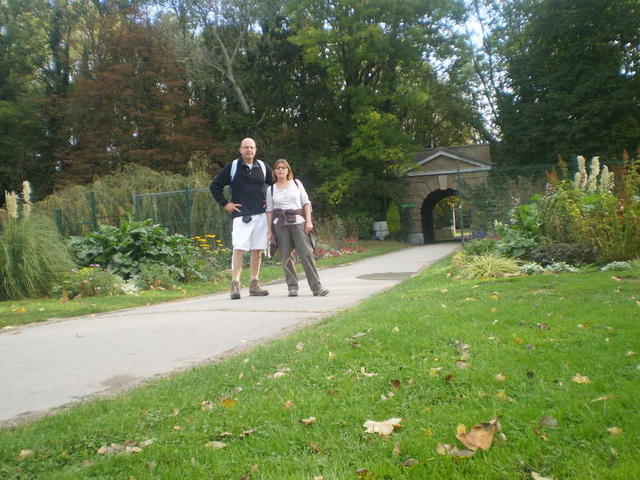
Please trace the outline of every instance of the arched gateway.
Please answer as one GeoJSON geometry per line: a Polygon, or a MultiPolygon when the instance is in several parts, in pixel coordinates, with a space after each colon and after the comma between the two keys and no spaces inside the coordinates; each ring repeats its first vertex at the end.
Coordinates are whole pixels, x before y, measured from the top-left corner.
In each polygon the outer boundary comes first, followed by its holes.
{"type": "Polygon", "coordinates": [[[407,194],[403,205],[408,209],[409,219],[409,242],[417,244],[427,243],[453,238],[452,234],[447,239],[447,233],[436,230],[434,222],[434,210],[439,202],[449,197],[458,196],[461,182],[467,185],[474,185],[485,181],[492,166],[490,145],[469,145],[461,146],[443,147],[419,151],[415,155],[417,165],[406,173],[408,184],[407,194]]]}

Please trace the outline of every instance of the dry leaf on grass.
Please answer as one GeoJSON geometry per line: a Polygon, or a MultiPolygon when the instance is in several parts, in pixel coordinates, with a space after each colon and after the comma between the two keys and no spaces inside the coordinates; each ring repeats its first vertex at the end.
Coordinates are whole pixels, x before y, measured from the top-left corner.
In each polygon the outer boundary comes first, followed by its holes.
{"type": "Polygon", "coordinates": [[[296,351],[301,352],[304,350],[304,343],[302,342],[298,342],[300,343],[296,344],[296,351]]]}
{"type": "Polygon", "coordinates": [[[535,480],[555,480],[549,477],[544,477],[539,474],[535,472],[531,472],[532,479],[535,480]]]}
{"type": "Polygon", "coordinates": [[[502,373],[500,373],[495,376],[495,380],[499,382],[503,382],[506,381],[506,376],[502,373]]]}
{"type": "Polygon", "coordinates": [[[283,404],[283,405],[285,409],[291,409],[293,406],[294,405],[292,401],[288,400],[283,404]]]}
{"type": "Polygon", "coordinates": [[[204,411],[209,411],[213,410],[213,403],[210,401],[203,401],[201,404],[201,409],[204,411]]]}
{"type": "Polygon", "coordinates": [[[216,449],[222,449],[227,447],[228,445],[223,442],[217,441],[211,441],[207,443],[206,442],[205,447],[216,449]]]}
{"type": "Polygon", "coordinates": [[[622,433],[623,431],[623,429],[622,428],[614,427],[610,427],[606,430],[612,435],[618,435],[622,433]]]}
{"type": "Polygon", "coordinates": [[[591,400],[590,402],[592,403],[605,400],[618,398],[618,396],[616,395],[605,395],[591,400]]]}
{"type": "Polygon", "coordinates": [[[488,450],[492,443],[494,434],[501,429],[499,422],[499,417],[494,416],[491,421],[472,426],[470,432],[461,431],[464,425],[458,426],[458,432],[456,436],[466,447],[472,450],[476,450],[479,448],[484,450],[488,450]]]}
{"type": "Polygon", "coordinates": [[[125,454],[140,453],[142,449],[150,445],[154,442],[154,439],[149,439],[141,442],[127,441],[122,444],[113,443],[109,445],[104,445],[99,448],[97,452],[100,455],[108,455],[125,454]]]}
{"type": "Polygon", "coordinates": [[[395,380],[390,380],[389,383],[393,388],[395,391],[399,390],[401,386],[401,381],[399,380],[397,380],[393,379],[395,380]]]}
{"type": "Polygon", "coordinates": [[[578,373],[576,373],[576,375],[570,380],[575,383],[583,384],[587,384],[591,382],[588,376],[584,376],[578,373]]]}
{"type": "Polygon", "coordinates": [[[380,421],[367,420],[362,426],[366,428],[366,433],[376,433],[380,435],[387,436],[393,433],[394,428],[399,427],[402,420],[401,418],[392,418],[385,421],[378,422],[380,421]]]}
{"type": "Polygon", "coordinates": [[[304,424],[306,426],[311,425],[317,421],[316,417],[315,417],[312,416],[305,419],[301,419],[300,422],[304,424]]]}
{"type": "Polygon", "coordinates": [[[436,450],[439,455],[445,455],[457,457],[467,458],[472,457],[476,452],[472,450],[462,449],[457,448],[455,445],[438,443],[436,450]]]}
{"type": "Polygon", "coordinates": [[[557,425],[557,420],[552,416],[544,415],[546,416],[542,416],[540,420],[540,424],[547,427],[556,427],[557,425]]]}
{"type": "Polygon", "coordinates": [[[25,449],[21,450],[17,458],[17,461],[20,462],[33,455],[33,450],[31,449],[25,449]]]}
{"type": "Polygon", "coordinates": [[[235,406],[237,404],[238,400],[233,398],[224,398],[219,401],[219,405],[225,408],[231,408],[235,406]]]}

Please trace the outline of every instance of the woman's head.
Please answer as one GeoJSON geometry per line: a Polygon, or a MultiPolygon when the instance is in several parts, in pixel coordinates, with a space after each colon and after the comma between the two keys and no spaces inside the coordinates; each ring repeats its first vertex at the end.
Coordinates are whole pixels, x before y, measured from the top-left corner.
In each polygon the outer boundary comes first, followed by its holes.
{"type": "Polygon", "coordinates": [[[277,177],[276,172],[280,170],[286,170],[286,180],[291,180],[295,177],[292,170],[287,160],[283,158],[279,158],[281,159],[276,160],[272,168],[272,176],[274,181],[277,181],[277,177]]]}

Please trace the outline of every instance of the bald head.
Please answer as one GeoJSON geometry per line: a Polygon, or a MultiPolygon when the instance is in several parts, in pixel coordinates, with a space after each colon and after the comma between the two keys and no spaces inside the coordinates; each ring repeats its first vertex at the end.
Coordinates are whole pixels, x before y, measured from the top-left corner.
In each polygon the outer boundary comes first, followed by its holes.
{"type": "Polygon", "coordinates": [[[251,138],[247,137],[242,140],[239,149],[241,155],[244,162],[249,164],[253,163],[254,158],[256,153],[256,145],[255,141],[251,138]]]}

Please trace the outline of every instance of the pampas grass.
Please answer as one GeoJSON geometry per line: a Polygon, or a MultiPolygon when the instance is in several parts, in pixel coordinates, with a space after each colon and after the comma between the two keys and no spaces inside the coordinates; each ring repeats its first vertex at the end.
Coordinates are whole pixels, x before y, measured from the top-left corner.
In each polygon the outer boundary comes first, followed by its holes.
{"type": "Polygon", "coordinates": [[[45,216],[33,213],[20,219],[8,216],[0,224],[0,300],[14,300],[23,298],[36,297],[44,294],[74,265],[70,255],[62,239],[59,235],[52,221],[45,216]]]}

